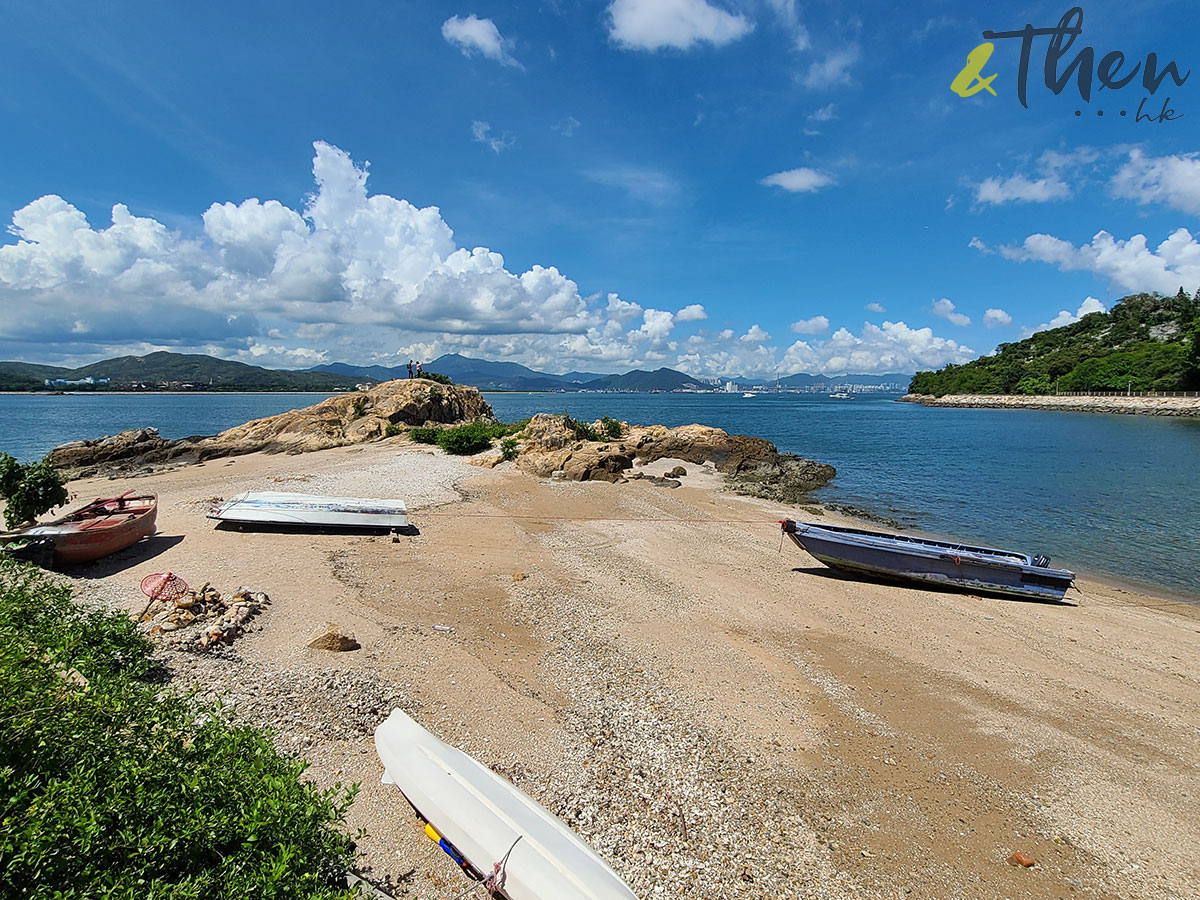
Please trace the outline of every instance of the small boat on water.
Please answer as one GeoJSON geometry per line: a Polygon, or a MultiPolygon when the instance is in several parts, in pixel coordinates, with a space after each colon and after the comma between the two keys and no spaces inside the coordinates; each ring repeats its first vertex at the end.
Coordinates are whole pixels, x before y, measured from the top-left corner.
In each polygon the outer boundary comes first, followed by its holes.
{"type": "Polygon", "coordinates": [[[757,392],[746,392],[741,395],[745,398],[753,398],[757,396],[757,392]]]}
{"type": "Polygon", "coordinates": [[[403,500],[342,497],[267,491],[241,493],[209,512],[208,517],[222,521],[247,524],[307,526],[317,527],[397,529],[407,528],[409,524],[406,507],[403,500]]]}
{"type": "Polygon", "coordinates": [[[835,399],[854,399],[854,395],[847,392],[834,392],[829,395],[830,398],[835,399]]]}
{"type": "Polygon", "coordinates": [[[492,897],[508,900],[637,900],[636,896],[606,863],[566,825],[537,802],[468,755],[440,741],[398,708],[375,730],[375,746],[385,769],[383,781],[397,786],[425,826],[425,834],[442,848],[467,876],[482,884],[492,897]]]}
{"type": "Polygon", "coordinates": [[[1061,600],[1075,578],[1074,572],[1050,568],[1048,557],[1027,555],[1006,550],[977,547],[934,540],[839,526],[783,520],[780,524],[784,533],[801,548],[831,568],[856,574],[921,583],[938,587],[1034,599],[1061,600]]]}
{"type": "Polygon", "coordinates": [[[157,498],[154,494],[135,495],[132,491],[118,497],[97,499],[78,509],[50,522],[29,527],[12,536],[34,539],[42,538],[52,540],[54,547],[53,558],[55,565],[75,565],[95,560],[122,550],[156,532],[157,498]]]}

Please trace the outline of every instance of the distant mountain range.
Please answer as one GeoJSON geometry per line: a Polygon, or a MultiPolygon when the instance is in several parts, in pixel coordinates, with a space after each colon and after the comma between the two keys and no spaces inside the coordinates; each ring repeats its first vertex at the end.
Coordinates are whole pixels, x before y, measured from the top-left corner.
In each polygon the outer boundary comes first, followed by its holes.
{"type": "MultiPolygon", "coordinates": [[[[422,365],[425,370],[446,375],[456,382],[475,386],[483,390],[514,391],[650,391],[711,390],[732,382],[737,390],[775,386],[776,381],[743,377],[722,379],[717,383],[665,367],[653,371],[635,370],[619,375],[573,372],[560,375],[538,372],[520,364],[475,359],[457,354],[447,354],[422,365]]],[[[777,385],[791,389],[824,390],[847,385],[875,386],[886,385],[907,386],[912,374],[859,375],[853,374],[834,377],[801,373],[780,378],[777,385]]],[[[407,367],[355,366],[343,362],[314,367],[308,371],[340,374],[362,379],[371,379],[407,378],[407,367]]]]}
{"type": "MultiPolygon", "coordinates": [[[[344,363],[327,364],[302,371],[276,370],[199,355],[159,351],[142,356],[123,356],[75,368],[58,367],[19,362],[0,362],[0,390],[17,391],[54,390],[144,390],[293,391],[329,391],[352,390],[358,384],[408,377],[407,367],[360,366],[344,363]]],[[[702,379],[665,367],[653,371],[635,370],[621,374],[572,372],[560,375],[538,372],[520,364],[476,359],[449,353],[422,365],[424,370],[449,376],[454,382],[496,391],[678,391],[722,389],[729,382],[738,391],[775,386],[776,382],[743,377],[720,380],[702,379]]],[[[846,386],[907,385],[910,374],[823,376],[797,374],[778,379],[782,388],[819,391],[846,386]]]]}
{"type": "Polygon", "coordinates": [[[342,375],[319,372],[299,372],[269,369],[198,354],[182,354],[160,351],[141,356],[126,356],[105,360],[76,368],[55,367],[18,362],[0,362],[0,390],[19,391],[56,389],[73,390],[158,390],[273,391],[332,391],[354,389],[356,379],[342,375]],[[47,385],[47,379],[61,383],[47,385]]]}

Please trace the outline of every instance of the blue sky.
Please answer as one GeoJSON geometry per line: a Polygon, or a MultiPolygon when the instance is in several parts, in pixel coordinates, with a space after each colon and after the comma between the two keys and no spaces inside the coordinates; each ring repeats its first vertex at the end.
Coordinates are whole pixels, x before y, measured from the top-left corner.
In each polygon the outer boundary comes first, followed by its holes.
{"type": "MultiPolygon", "coordinates": [[[[630,0],[526,3],[280,2],[183,4],[115,2],[6,4],[0,51],[9,77],[0,97],[0,207],[12,222],[0,245],[0,359],[69,364],[165,348],[293,369],[332,361],[393,364],[452,351],[555,371],[671,367],[706,376],[909,371],[959,362],[1137,291],[1200,288],[1200,74],[1147,91],[1140,71],[1125,87],[1105,89],[1094,75],[1089,103],[1072,77],[1057,96],[1043,84],[1048,38],[1033,40],[1026,109],[1017,98],[1019,39],[998,39],[981,73],[995,90],[961,98],[949,88],[984,32],[1056,26],[1067,4],[857,3],[762,0],[630,0]],[[1134,121],[1160,112],[1166,102],[1174,121],[1134,121]]],[[[1193,46],[1200,13],[1193,2],[1106,2],[1083,5],[1082,31],[1059,65],[1060,73],[1083,47],[1125,53],[1111,80],[1128,74],[1151,53],[1186,75],[1200,60],[1193,46]]]]}

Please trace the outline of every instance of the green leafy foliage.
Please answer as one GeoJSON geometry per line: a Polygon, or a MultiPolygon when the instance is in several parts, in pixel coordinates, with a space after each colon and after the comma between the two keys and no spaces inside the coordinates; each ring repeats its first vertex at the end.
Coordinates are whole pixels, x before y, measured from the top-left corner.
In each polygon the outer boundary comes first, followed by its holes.
{"type": "Polygon", "coordinates": [[[917,372],[909,386],[910,393],[940,395],[954,394],[1040,394],[1087,391],[1169,391],[1189,389],[1198,382],[1190,374],[1189,354],[1195,355],[1195,342],[1187,337],[1200,316],[1200,299],[1188,297],[1182,290],[1172,298],[1150,293],[1131,295],[1117,302],[1109,312],[1088,314],[1073,324],[1035,334],[1019,342],[1000,345],[996,354],[961,365],[949,365],[938,371],[917,372]]]}
{"type": "Polygon", "coordinates": [[[518,440],[514,437],[508,437],[501,440],[501,449],[502,459],[508,461],[515,460],[518,455],[518,440]]]}
{"type": "MultiPolygon", "coordinates": [[[[432,427],[415,427],[408,430],[410,439],[422,443],[439,445],[445,452],[457,455],[471,455],[488,449],[495,440],[504,438],[520,432],[528,424],[529,418],[511,424],[481,420],[457,426],[440,428],[432,427]]],[[[505,456],[506,459],[515,458],[516,441],[513,441],[513,457],[505,456]]]]}
{"type": "Polygon", "coordinates": [[[600,424],[605,435],[610,438],[616,439],[621,437],[623,429],[621,422],[606,415],[599,419],[600,424]]]}
{"type": "Polygon", "coordinates": [[[589,424],[572,419],[565,411],[563,414],[563,424],[566,429],[572,432],[577,439],[591,441],[601,441],[606,439],[596,429],[589,424]]]}
{"type": "Polygon", "coordinates": [[[384,431],[385,437],[392,437],[403,433],[403,429],[395,423],[391,422],[387,422],[384,431]]]}
{"type": "Polygon", "coordinates": [[[493,426],[484,422],[472,422],[459,426],[443,429],[439,435],[437,443],[445,452],[456,455],[471,455],[489,448],[496,434],[493,426]]]}
{"type": "Polygon", "coordinates": [[[22,465],[7,454],[0,454],[0,496],[6,500],[4,515],[6,525],[10,528],[15,528],[27,521],[34,520],[40,515],[67,502],[68,495],[63,478],[51,464],[46,462],[22,465]]]}
{"type": "Polygon", "coordinates": [[[368,405],[368,401],[367,397],[360,395],[354,399],[352,406],[352,419],[357,419],[362,417],[366,412],[368,405]]]}
{"type": "Polygon", "coordinates": [[[408,434],[410,440],[420,443],[429,444],[437,444],[440,431],[440,429],[433,427],[414,427],[409,429],[408,434]]]}
{"type": "Polygon", "coordinates": [[[321,900],[355,895],[338,884],[353,861],[353,842],[340,828],[355,789],[320,790],[300,780],[305,762],[276,753],[266,732],[232,723],[221,709],[202,705],[141,679],[151,666],[151,649],[126,616],[85,609],[73,603],[68,586],[36,569],[0,556],[0,896],[33,900],[153,897],[165,900],[247,900],[266,897],[321,900]]]}

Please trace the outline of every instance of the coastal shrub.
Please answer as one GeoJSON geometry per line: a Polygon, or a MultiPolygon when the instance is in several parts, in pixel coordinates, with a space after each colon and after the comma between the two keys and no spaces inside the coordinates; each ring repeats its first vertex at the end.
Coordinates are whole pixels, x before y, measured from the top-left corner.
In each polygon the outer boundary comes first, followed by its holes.
{"type": "Polygon", "coordinates": [[[600,418],[599,421],[604,433],[607,437],[616,439],[621,437],[622,433],[622,423],[606,415],[600,418]]]}
{"type": "Polygon", "coordinates": [[[600,441],[604,440],[600,433],[595,430],[591,425],[571,418],[568,413],[563,412],[563,423],[565,428],[573,433],[577,440],[600,441]]]}
{"type": "Polygon", "coordinates": [[[452,379],[445,375],[439,373],[424,371],[418,377],[426,380],[430,380],[445,385],[452,385],[453,383],[452,379]]]}
{"type": "Polygon", "coordinates": [[[360,418],[364,415],[367,408],[368,402],[367,398],[364,396],[357,396],[352,405],[352,419],[360,418]]]}
{"type": "Polygon", "coordinates": [[[6,502],[4,517],[8,529],[16,528],[24,522],[34,520],[40,515],[67,502],[68,494],[63,478],[54,466],[46,461],[23,465],[7,454],[0,453],[0,495],[6,502]]]}
{"type": "Polygon", "coordinates": [[[385,426],[384,433],[385,437],[392,437],[403,433],[403,429],[395,423],[388,421],[385,426]]]}
{"type": "Polygon", "coordinates": [[[427,444],[438,444],[440,429],[433,427],[411,427],[408,432],[409,439],[415,442],[427,444]]]}
{"type": "Polygon", "coordinates": [[[518,440],[514,437],[508,437],[501,441],[501,449],[502,459],[508,461],[515,460],[518,455],[518,440]]]}
{"type": "Polygon", "coordinates": [[[268,897],[322,900],[356,896],[341,885],[353,859],[353,840],[340,828],[356,789],[338,787],[323,791],[300,780],[306,763],[275,751],[267,732],[233,723],[223,710],[165,690],[152,678],[151,649],[127,616],[83,608],[73,602],[68,586],[50,575],[0,556],[0,834],[0,896],[24,900],[142,896],[228,900],[268,897]]]}
{"type": "Polygon", "coordinates": [[[445,452],[457,455],[469,455],[477,453],[489,448],[495,435],[492,426],[484,422],[473,422],[442,430],[438,437],[437,443],[445,452]]]}

